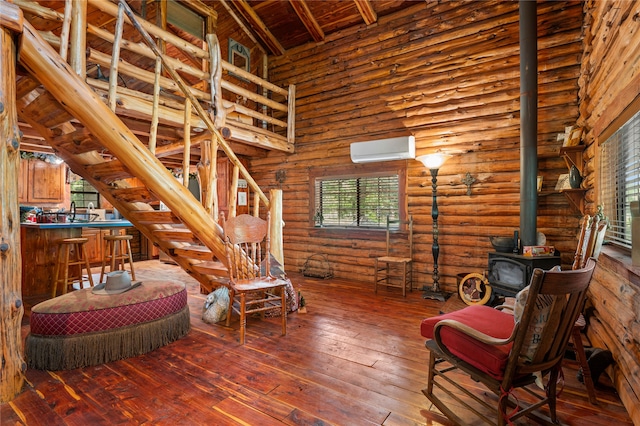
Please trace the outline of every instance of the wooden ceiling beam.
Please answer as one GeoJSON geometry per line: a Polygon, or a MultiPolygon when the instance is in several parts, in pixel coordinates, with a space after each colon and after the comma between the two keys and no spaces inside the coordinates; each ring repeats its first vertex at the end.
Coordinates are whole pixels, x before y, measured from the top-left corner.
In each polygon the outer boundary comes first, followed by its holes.
{"type": "Polygon", "coordinates": [[[262,45],[257,39],[253,33],[246,25],[244,22],[238,15],[235,11],[235,8],[231,7],[226,0],[219,0],[219,3],[223,5],[226,10],[238,25],[251,40],[255,43],[256,47],[260,49],[262,53],[267,54],[266,49],[262,45]]]}
{"type": "Polygon", "coordinates": [[[289,0],[289,2],[292,7],[297,15],[312,37],[316,42],[320,42],[324,40],[325,36],[324,32],[310,10],[305,0],[289,0]]]}
{"type": "Polygon", "coordinates": [[[356,6],[366,25],[371,25],[377,21],[377,15],[371,4],[370,0],[354,0],[356,6]]]}
{"type": "Polygon", "coordinates": [[[246,0],[229,0],[228,2],[233,5],[238,13],[246,20],[253,31],[264,44],[271,53],[277,56],[279,56],[285,53],[285,49],[271,32],[246,0]]]}

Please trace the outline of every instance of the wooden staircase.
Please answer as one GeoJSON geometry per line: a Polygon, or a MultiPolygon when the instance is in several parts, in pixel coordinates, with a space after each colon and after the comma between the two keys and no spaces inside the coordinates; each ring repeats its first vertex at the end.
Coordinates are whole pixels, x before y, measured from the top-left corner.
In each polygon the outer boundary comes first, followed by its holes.
{"type": "Polygon", "coordinates": [[[74,172],[88,181],[129,221],[158,247],[201,283],[201,292],[209,292],[219,285],[220,279],[226,275],[226,260],[220,227],[193,196],[122,122],[90,87],[76,75],[66,63],[39,35],[29,24],[25,23],[19,60],[29,74],[19,78],[16,91],[16,101],[20,120],[26,122],[43,137],[74,172]],[[161,200],[171,211],[157,211],[148,203],[161,200]],[[112,154],[110,159],[100,154],[103,150],[112,154]]]}

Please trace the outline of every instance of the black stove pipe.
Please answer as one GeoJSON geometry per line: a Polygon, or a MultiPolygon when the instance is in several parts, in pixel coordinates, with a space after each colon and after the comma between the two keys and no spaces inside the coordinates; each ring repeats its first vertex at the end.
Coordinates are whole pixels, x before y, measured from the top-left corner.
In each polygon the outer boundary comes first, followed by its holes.
{"type": "Polygon", "coordinates": [[[537,11],[535,0],[520,0],[519,8],[520,32],[519,36],[520,48],[520,83],[521,87],[520,100],[520,117],[521,121],[520,140],[520,231],[521,247],[527,245],[536,245],[537,237],[536,223],[537,215],[537,175],[538,171],[537,156],[537,101],[538,87],[537,76],[538,72],[537,53],[537,11]]]}

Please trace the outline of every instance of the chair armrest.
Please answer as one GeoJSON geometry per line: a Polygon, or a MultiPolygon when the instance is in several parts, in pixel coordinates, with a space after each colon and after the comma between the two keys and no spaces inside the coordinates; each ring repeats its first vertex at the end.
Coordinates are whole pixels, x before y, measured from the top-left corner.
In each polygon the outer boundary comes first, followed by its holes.
{"type": "Polygon", "coordinates": [[[514,310],[514,306],[510,305],[504,305],[506,304],[501,305],[498,305],[493,308],[501,311],[505,310],[510,311],[507,313],[512,313],[514,310]]]}
{"type": "Polygon", "coordinates": [[[441,340],[440,334],[443,327],[450,327],[471,337],[483,343],[496,346],[505,345],[514,340],[520,323],[515,323],[512,333],[507,339],[499,339],[480,332],[477,330],[458,321],[450,319],[438,321],[434,327],[434,337],[439,347],[443,348],[445,346],[441,340]]]}

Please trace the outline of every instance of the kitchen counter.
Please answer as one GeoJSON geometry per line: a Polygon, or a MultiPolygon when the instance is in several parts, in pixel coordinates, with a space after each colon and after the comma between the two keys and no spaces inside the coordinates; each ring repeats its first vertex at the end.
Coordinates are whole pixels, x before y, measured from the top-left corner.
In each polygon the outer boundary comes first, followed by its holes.
{"type": "Polygon", "coordinates": [[[107,220],[103,221],[63,223],[21,223],[22,282],[22,292],[24,303],[27,308],[50,298],[52,293],[57,255],[57,241],[61,239],[82,237],[83,228],[100,228],[111,229],[112,234],[118,229],[132,227],[131,221],[123,220],[107,220]]]}
{"type": "Polygon", "coordinates": [[[127,220],[107,220],[103,221],[81,222],[50,223],[37,223],[25,222],[21,223],[21,227],[36,229],[61,229],[84,228],[119,228],[132,227],[133,225],[127,220]]]}

